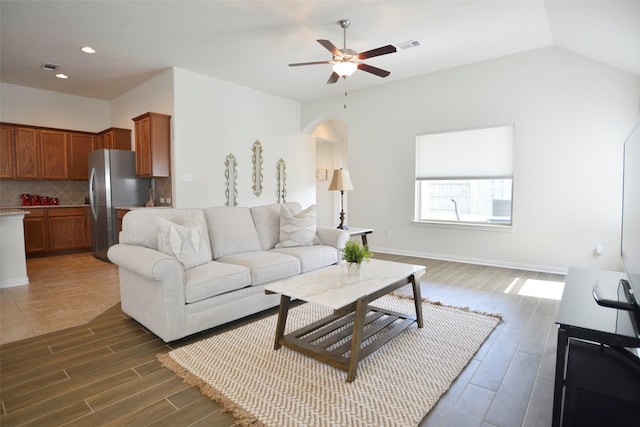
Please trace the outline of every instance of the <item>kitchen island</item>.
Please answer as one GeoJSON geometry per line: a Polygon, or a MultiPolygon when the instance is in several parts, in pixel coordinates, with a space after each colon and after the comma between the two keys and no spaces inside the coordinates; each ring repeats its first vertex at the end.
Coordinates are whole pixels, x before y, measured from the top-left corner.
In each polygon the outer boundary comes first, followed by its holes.
{"type": "Polygon", "coordinates": [[[0,234],[2,237],[0,240],[0,288],[24,285],[29,284],[26,267],[26,261],[23,223],[25,215],[25,210],[4,210],[0,211],[0,234]]]}

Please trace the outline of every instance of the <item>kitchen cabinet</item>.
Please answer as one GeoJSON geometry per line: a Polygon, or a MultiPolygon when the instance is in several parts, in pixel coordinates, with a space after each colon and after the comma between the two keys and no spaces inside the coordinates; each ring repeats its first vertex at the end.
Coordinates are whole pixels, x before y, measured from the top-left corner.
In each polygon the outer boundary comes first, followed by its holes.
{"type": "Polygon", "coordinates": [[[116,210],[117,216],[117,229],[119,234],[122,230],[122,226],[123,218],[129,211],[129,209],[118,209],[116,210]]]}
{"type": "Polygon", "coordinates": [[[135,126],[135,139],[136,175],[147,177],[170,177],[170,115],[149,112],[137,117],[133,119],[135,126]]]}
{"type": "Polygon", "coordinates": [[[25,212],[24,224],[25,246],[25,250],[27,254],[42,253],[47,249],[45,220],[46,214],[45,209],[31,209],[26,211],[25,212]]]}
{"type": "Polygon", "coordinates": [[[115,128],[109,128],[99,133],[96,139],[96,149],[108,149],[131,150],[131,129],[115,128]]]}
{"type": "Polygon", "coordinates": [[[71,208],[53,208],[47,209],[47,219],[49,239],[48,251],[59,251],[86,248],[87,238],[85,207],[73,207],[71,208]]]}
{"type": "Polygon", "coordinates": [[[68,179],[73,180],[89,180],[88,161],[88,156],[91,151],[93,151],[95,138],[94,135],[87,133],[71,132],[67,135],[69,136],[68,153],[67,151],[69,168],[68,179]]]}
{"type": "Polygon", "coordinates": [[[13,127],[4,125],[0,125],[0,178],[15,178],[16,171],[15,166],[15,154],[14,131],[13,127]]]}
{"type": "Polygon", "coordinates": [[[33,128],[18,126],[13,127],[14,135],[15,157],[16,172],[15,178],[20,179],[40,179],[40,153],[38,137],[38,130],[33,128]]]}
{"type": "Polygon", "coordinates": [[[91,248],[91,225],[89,207],[77,207],[35,208],[22,209],[29,213],[25,215],[24,223],[25,245],[26,253],[30,255],[45,255],[91,248]]]}
{"type": "Polygon", "coordinates": [[[68,179],[68,132],[53,130],[40,130],[40,154],[41,170],[40,177],[43,179],[68,179]]]}

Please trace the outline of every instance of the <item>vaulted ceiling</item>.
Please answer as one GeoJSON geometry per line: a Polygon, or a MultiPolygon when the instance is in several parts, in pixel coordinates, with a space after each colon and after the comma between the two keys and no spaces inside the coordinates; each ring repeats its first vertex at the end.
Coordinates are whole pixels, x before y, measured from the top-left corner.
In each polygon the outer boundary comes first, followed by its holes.
{"type": "Polygon", "coordinates": [[[640,1],[537,1],[515,0],[489,1],[366,1],[218,1],[112,1],[14,1],[0,0],[0,78],[2,82],[105,100],[113,99],[167,68],[177,67],[299,101],[310,100],[458,66],[548,46],[557,46],[640,76],[640,1]],[[327,64],[289,68],[288,63],[331,60],[331,53],[318,43],[316,39],[326,39],[343,48],[343,32],[337,21],[345,18],[351,20],[346,42],[348,48],[361,52],[389,44],[396,45],[418,40],[420,46],[365,60],[367,64],[391,71],[390,77],[383,78],[361,71],[332,85],[326,84],[332,68],[327,64]],[[41,70],[42,63],[59,64],[59,71],[69,76],[66,80],[57,79],[54,72],[41,70]],[[90,55],[79,51],[87,44],[98,52],[90,55]]]}

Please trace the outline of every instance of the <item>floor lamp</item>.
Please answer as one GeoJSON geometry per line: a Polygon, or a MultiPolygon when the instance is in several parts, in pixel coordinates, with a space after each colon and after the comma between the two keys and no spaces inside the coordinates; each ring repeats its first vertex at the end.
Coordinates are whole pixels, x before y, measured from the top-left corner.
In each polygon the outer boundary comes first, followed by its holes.
{"type": "Polygon", "coordinates": [[[348,228],[344,221],[345,219],[344,204],[343,199],[344,191],[353,191],[354,189],[350,177],[349,172],[341,168],[334,170],[331,182],[329,186],[329,190],[334,191],[340,191],[340,223],[337,228],[346,230],[348,228]]]}

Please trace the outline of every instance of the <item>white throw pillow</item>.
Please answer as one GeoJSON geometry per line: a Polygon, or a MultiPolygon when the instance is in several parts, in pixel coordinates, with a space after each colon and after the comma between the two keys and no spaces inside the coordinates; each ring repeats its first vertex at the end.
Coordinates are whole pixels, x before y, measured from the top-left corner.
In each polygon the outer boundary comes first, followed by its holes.
{"type": "Polygon", "coordinates": [[[157,229],[157,240],[158,250],[164,253],[175,257],[183,264],[185,269],[189,269],[198,265],[202,264],[204,259],[211,259],[211,253],[201,253],[208,251],[208,246],[203,244],[203,237],[198,228],[174,223],[160,217],[156,217],[155,221],[157,229]]]}
{"type": "Polygon", "coordinates": [[[308,246],[316,243],[316,219],[317,215],[316,206],[312,205],[298,214],[294,216],[288,207],[283,204],[280,210],[280,233],[279,237],[280,241],[276,246],[277,248],[303,246],[308,246]]]}

